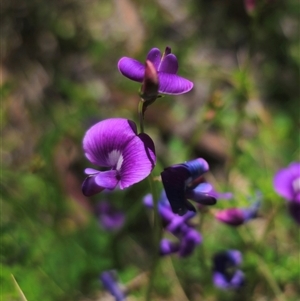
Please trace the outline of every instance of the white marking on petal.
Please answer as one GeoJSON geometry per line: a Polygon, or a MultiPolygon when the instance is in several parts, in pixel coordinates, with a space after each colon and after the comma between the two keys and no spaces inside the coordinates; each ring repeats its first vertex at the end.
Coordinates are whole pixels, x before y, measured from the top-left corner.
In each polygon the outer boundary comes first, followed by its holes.
{"type": "Polygon", "coordinates": [[[296,193],[300,192],[300,177],[297,177],[297,178],[293,180],[292,184],[294,192],[296,193]]]}
{"type": "Polygon", "coordinates": [[[116,168],[116,169],[118,172],[121,168],[122,164],[124,160],[123,156],[121,154],[120,156],[117,163],[116,168]]]}
{"type": "Polygon", "coordinates": [[[118,150],[112,150],[108,155],[108,161],[110,166],[114,168],[118,171],[121,169],[122,164],[124,160],[124,159],[121,152],[118,150]]]}

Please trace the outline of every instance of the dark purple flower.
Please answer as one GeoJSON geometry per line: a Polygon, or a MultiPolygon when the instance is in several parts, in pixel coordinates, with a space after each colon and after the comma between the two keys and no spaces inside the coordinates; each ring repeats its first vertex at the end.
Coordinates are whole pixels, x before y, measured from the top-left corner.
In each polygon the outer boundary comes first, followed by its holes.
{"type": "Polygon", "coordinates": [[[115,210],[111,204],[109,202],[105,201],[100,201],[96,206],[96,214],[100,225],[104,230],[111,231],[117,230],[121,228],[124,224],[125,220],[125,216],[123,212],[115,210]]]}
{"type": "Polygon", "coordinates": [[[273,184],[274,184],[274,188],[276,192],[287,200],[289,211],[291,215],[298,224],[300,224],[300,162],[292,162],[289,166],[278,171],[274,177],[273,184]]]}
{"type": "Polygon", "coordinates": [[[101,273],[100,278],[101,281],[106,290],[107,290],[114,296],[116,301],[122,301],[126,300],[126,298],[125,294],[121,288],[117,280],[117,276],[116,271],[112,270],[108,270],[110,271],[105,271],[101,273]]]}
{"type": "Polygon", "coordinates": [[[194,184],[195,180],[201,176],[209,170],[208,162],[201,158],[197,159],[180,164],[174,165],[170,167],[165,168],[161,175],[162,180],[165,191],[168,199],[172,208],[173,212],[183,216],[187,210],[196,211],[193,205],[187,201],[188,198],[198,203],[205,205],[214,205],[216,202],[216,198],[208,193],[212,190],[212,186],[208,183],[194,184]]]}
{"type": "MultiPolygon", "coordinates": [[[[189,221],[197,214],[193,211],[188,211],[185,215],[181,216],[174,214],[166,197],[165,193],[163,192],[159,200],[158,205],[158,211],[162,221],[165,230],[170,233],[179,239],[175,242],[168,239],[162,239],[160,245],[160,255],[167,255],[173,253],[177,253],[181,257],[185,257],[190,255],[194,250],[196,246],[202,242],[202,238],[200,233],[193,228],[189,221]]],[[[153,208],[153,199],[151,194],[144,197],[144,205],[149,208],[153,208]]]]}
{"type": "Polygon", "coordinates": [[[257,214],[260,207],[261,202],[257,201],[249,207],[247,208],[230,208],[218,211],[215,215],[216,219],[217,219],[222,222],[232,226],[238,226],[243,224],[247,222],[252,219],[257,217],[257,214]]]}
{"type": "Polygon", "coordinates": [[[101,171],[90,168],[85,169],[85,172],[88,176],[83,183],[82,190],[84,195],[90,196],[100,192],[105,189],[113,190],[119,184],[120,188],[123,189],[141,181],[149,175],[155,165],[156,159],[154,145],[152,139],[145,133],[137,134],[137,129],[134,122],[123,118],[112,118],[101,121],[90,128],[86,133],[83,140],[83,146],[87,159],[95,165],[106,168],[108,170],[101,171]]]}
{"type": "MultiPolygon", "coordinates": [[[[156,48],[152,48],[147,55],[146,60],[150,61],[154,66],[157,71],[158,77],[159,86],[158,91],[159,93],[175,95],[183,94],[190,91],[193,87],[193,83],[190,81],[177,75],[178,68],[178,64],[177,59],[175,55],[171,53],[171,48],[166,47],[165,52],[161,54],[160,50],[156,48]]],[[[145,65],[134,59],[128,57],[124,57],[119,60],[118,64],[118,68],[122,75],[134,81],[142,83],[144,79],[145,71],[145,65]]]]}
{"type": "Polygon", "coordinates": [[[237,266],[241,264],[242,260],[242,255],[240,251],[236,250],[229,250],[217,253],[213,259],[213,281],[215,286],[222,289],[237,289],[241,287],[245,282],[245,277],[242,271],[237,269],[237,266]]]}

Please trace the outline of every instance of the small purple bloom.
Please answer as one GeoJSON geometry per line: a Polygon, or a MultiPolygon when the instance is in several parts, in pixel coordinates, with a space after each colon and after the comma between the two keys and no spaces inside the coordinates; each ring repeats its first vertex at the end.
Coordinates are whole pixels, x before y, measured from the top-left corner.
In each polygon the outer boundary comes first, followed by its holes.
{"type": "Polygon", "coordinates": [[[101,273],[100,278],[101,281],[106,290],[107,290],[114,296],[116,301],[122,301],[126,300],[126,298],[125,294],[117,281],[117,276],[116,271],[112,270],[108,270],[110,271],[105,271],[101,273]]]}
{"type": "Polygon", "coordinates": [[[242,260],[242,255],[240,251],[236,250],[229,250],[217,253],[213,259],[213,281],[215,286],[222,289],[237,289],[241,287],[245,282],[245,277],[242,271],[237,269],[237,266],[241,264],[242,260]]]}
{"type": "Polygon", "coordinates": [[[256,0],[244,0],[244,4],[245,8],[248,13],[252,13],[255,9],[256,5],[256,0]]]}
{"type": "Polygon", "coordinates": [[[96,214],[100,225],[104,230],[111,231],[117,230],[121,228],[124,224],[125,220],[125,214],[120,211],[115,210],[112,205],[108,202],[104,201],[100,201],[96,206],[96,214]]]}
{"type": "Polygon", "coordinates": [[[275,191],[287,200],[289,211],[291,215],[298,224],[300,224],[300,162],[293,162],[287,167],[280,170],[275,174],[273,182],[275,191]]]}
{"type": "Polygon", "coordinates": [[[205,205],[214,205],[216,202],[216,198],[208,193],[212,190],[212,186],[208,183],[194,184],[197,179],[210,169],[207,162],[203,158],[199,158],[180,164],[174,165],[170,167],[165,168],[161,175],[162,180],[165,191],[168,199],[172,208],[173,212],[182,215],[186,213],[186,211],[196,211],[193,205],[187,201],[188,198],[198,203],[205,205]]]}
{"type": "MultiPolygon", "coordinates": [[[[177,253],[181,257],[186,257],[193,253],[194,249],[202,242],[202,238],[200,233],[193,228],[193,227],[188,221],[196,215],[195,211],[190,211],[186,212],[183,216],[179,216],[176,214],[174,214],[166,197],[165,193],[163,192],[159,200],[158,205],[158,212],[161,217],[163,226],[165,230],[177,237],[178,241],[175,242],[168,239],[162,239],[160,245],[160,255],[168,255],[173,253],[177,253]]],[[[153,208],[153,199],[151,193],[145,196],[143,201],[145,206],[149,208],[153,208]]]]}
{"type": "Polygon", "coordinates": [[[101,171],[90,168],[85,169],[85,172],[88,176],[83,183],[82,190],[84,195],[90,196],[100,192],[105,189],[113,190],[119,184],[120,188],[123,189],[141,181],[148,176],[154,167],[156,160],[154,144],[152,140],[148,135],[143,133],[137,134],[136,124],[132,121],[121,118],[111,118],[99,122],[90,128],[86,133],[83,140],[83,149],[88,160],[95,165],[103,167],[107,170],[101,171]]]}
{"type": "Polygon", "coordinates": [[[260,207],[261,202],[257,200],[254,204],[247,208],[230,208],[218,211],[215,215],[216,219],[226,224],[233,226],[238,226],[243,224],[247,222],[252,219],[257,217],[257,214],[260,207]]]}
{"type": "MultiPolygon", "coordinates": [[[[150,61],[154,66],[157,72],[159,85],[158,92],[164,94],[177,95],[186,93],[190,91],[193,87],[193,83],[190,81],[177,75],[178,68],[178,64],[177,59],[175,55],[171,53],[171,48],[166,47],[165,51],[162,55],[158,48],[152,48],[147,55],[146,60],[150,61]]],[[[145,71],[145,65],[134,59],[128,57],[124,57],[119,60],[118,64],[118,68],[122,75],[134,81],[142,83],[144,79],[145,71]]]]}

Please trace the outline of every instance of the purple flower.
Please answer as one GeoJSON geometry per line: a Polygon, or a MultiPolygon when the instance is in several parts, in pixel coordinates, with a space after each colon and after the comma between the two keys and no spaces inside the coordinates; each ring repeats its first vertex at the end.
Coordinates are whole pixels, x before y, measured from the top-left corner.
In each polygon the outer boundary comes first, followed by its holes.
{"type": "MultiPolygon", "coordinates": [[[[202,238],[200,233],[193,228],[193,226],[188,222],[192,218],[197,214],[193,211],[188,211],[185,215],[181,216],[174,214],[172,210],[164,192],[163,192],[159,200],[158,205],[158,211],[162,221],[165,230],[170,233],[174,235],[179,240],[174,241],[167,239],[162,239],[160,245],[160,254],[164,256],[169,254],[176,253],[181,257],[186,257],[193,253],[194,249],[198,245],[202,242],[202,238]]],[[[151,193],[145,196],[143,201],[145,206],[149,208],[153,208],[153,199],[151,193]]]]}
{"type": "Polygon", "coordinates": [[[287,167],[280,170],[275,174],[273,182],[275,191],[287,200],[289,211],[291,215],[298,224],[300,224],[300,162],[293,162],[287,167]]]}
{"type": "MultiPolygon", "coordinates": [[[[157,71],[159,84],[158,93],[168,94],[175,95],[183,94],[190,91],[193,87],[193,83],[190,81],[177,75],[178,68],[178,64],[177,59],[175,55],[171,53],[171,48],[166,47],[165,51],[162,55],[159,49],[155,48],[152,48],[147,55],[146,60],[150,61],[154,66],[157,71]]],[[[145,65],[134,59],[126,57],[124,57],[119,60],[118,64],[118,68],[122,75],[134,81],[142,83],[144,78],[145,72],[145,65]]]]}
{"type": "Polygon", "coordinates": [[[143,133],[137,135],[137,129],[134,122],[126,119],[118,118],[112,118],[101,121],[90,128],[86,133],[83,140],[83,149],[88,160],[95,165],[103,167],[107,170],[101,171],[90,168],[85,169],[85,172],[88,176],[83,183],[82,190],[84,195],[90,196],[100,192],[105,189],[113,190],[119,184],[120,188],[123,189],[141,181],[148,176],[155,165],[156,159],[154,146],[153,142],[149,136],[143,133]]]}
{"type": "Polygon", "coordinates": [[[262,202],[258,201],[254,203],[254,204],[247,208],[230,208],[218,211],[215,215],[216,219],[226,224],[233,226],[238,226],[243,224],[256,217],[261,203],[262,202]]]}
{"type": "Polygon", "coordinates": [[[117,276],[116,271],[112,270],[108,270],[110,271],[105,271],[101,273],[100,278],[101,281],[106,290],[107,290],[114,296],[116,301],[122,301],[126,300],[126,298],[125,294],[121,288],[117,281],[117,276]]]}
{"type": "Polygon", "coordinates": [[[108,231],[112,231],[120,229],[123,225],[125,221],[125,214],[120,211],[115,210],[110,203],[106,201],[101,201],[103,202],[99,202],[96,206],[96,214],[100,225],[103,229],[108,231]]]}
{"type": "Polygon", "coordinates": [[[256,0],[244,0],[244,5],[247,12],[251,14],[255,9],[256,5],[256,0]]]}
{"type": "Polygon", "coordinates": [[[165,168],[161,175],[162,180],[165,191],[168,199],[172,208],[173,212],[183,216],[187,210],[195,211],[194,206],[189,203],[186,199],[190,199],[198,203],[206,205],[214,205],[216,202],[216,198],[208,193],[212,190],[212,186],[208,183],[195,184],[195,181],[206,172],[209,170],[208,162],[201,158],[197,159],[180,164],[174,165],[170,167],[165,168]]]}
{"type": "Polygon", "coordinates": [[[217,253],[213,259],[213,281],[215,286],[222,289],[237,289],[241,287],[245,282],[245,277],[242,271],[237,269],[237,266],[241,264],[242,260],[242,255],[240,251],[236,250],[229,250],[217,253]]]}

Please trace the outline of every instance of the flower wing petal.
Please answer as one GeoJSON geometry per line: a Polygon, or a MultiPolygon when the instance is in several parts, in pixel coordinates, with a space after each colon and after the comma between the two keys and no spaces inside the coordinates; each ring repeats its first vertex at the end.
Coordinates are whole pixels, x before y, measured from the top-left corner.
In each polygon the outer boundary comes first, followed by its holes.
{"type": "Polygon", "coordinates": [[[153,141],[148,135],[144,134],[140,134],[134,137],[127,145],[123,152],[123,163],[121,167],[120,174],[120,188],[123,189],[141,181],[148,176],[154,167],[156,162],[155,150],[153,141]]]}
{"type": "Polygon", "coordinates": [[[152,48],[147,55],[146,60],[148,60],[152,62],[155,67],[156,70],[158,70],[161,59],[161,51],[157,48],[152,48]]]}
{"type": "Polygon", "coordinates": [[[122,153],[129,141],[135,137],[137,132],[136,126],[134,122],[126,119],[120,118],[110,118],[112,119],[107,119],[100,122],[91,127],[86,133],[83,140],[83,147],[86,156],[89,161],[94,164],[99,166],[108,167],[113,167],[115,162],[112,162],[119,158],[114,158],[117,153],[116,152],[122,153]]]}
{"type": "Polygon", "coordinates": [[[110,190],[114,189],[117,186],[118,182],[117,176],[117,171],[115,170],[110,170],[108,171],[100,172],[96,175],[95,179],[95,183],[99,186],[103,187],[110,190]]]}
{"type": "Polygon", "coordinates": [[[141,82],[142,82],[144,77],[145,71],[145,67],[143,64],[136,60],[128,57],[124,57],[119,60],[118,64],[118,68],[121,74],[130,79],[134,81],[141,82]]]}
{"type": "Polygon", "coordinates": [[[183,94],[189,92],[193,87],[193,83],[190,81],[186,79],[175,74],[171,74],[162,72],[158,72],[159,82],[159,92],[164,94],[177,95],[183,94]]]}
{"type": "Polygon", "coordinates": [[[178,62],[176,56],[173,54],[167,54],[169,55],[165,56],[158,68],[157,71],[166,73],[175,74],[177,73],[178,69],[178,62]]]}

